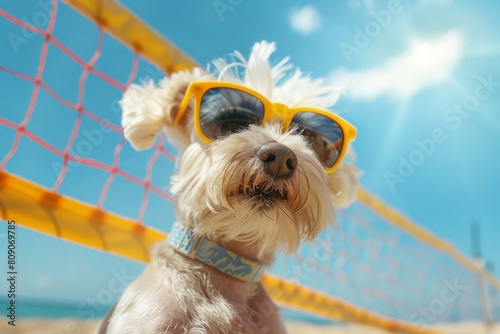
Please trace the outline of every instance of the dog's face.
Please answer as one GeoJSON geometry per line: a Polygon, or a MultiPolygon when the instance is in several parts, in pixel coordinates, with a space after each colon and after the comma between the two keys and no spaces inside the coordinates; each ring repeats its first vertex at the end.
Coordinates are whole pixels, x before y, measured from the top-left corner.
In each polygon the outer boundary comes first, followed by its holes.
{"type": "Polygon", "coordinates": [[[252,125],[248,129],[231,134],[208,145],[197,140],[190,144],[183,154],[179,171],[174,177],[174,185],[172,191],[179,196],[178,213],[189,222],[196,224],[196,230],[212,239],[224,242],[233,240],[256,244],[262,255],[283,247],[290,251],[297,249],[301,239],[313,239],[333,218],[333,211],[326,174],[323,167],[303,136],[288,131],[283,133],[280,124],[276,122],[260,126],[252,125]]]}
{"type": "MultiPolygon", "coordinates": [[[[241,120],[234,121],[212,122],[210,130],[217,134],[209,144],[198,136],[193,117],[193,104],[189,105],[180,122],[175,122],[187,85],[191,82],[216,78],[200,70],[190,72],[182,72],[165,79],[158,88],[133,86],[129,89],[121,103],[124,110],[123,122],[125,135],[135,147],[140,149],[150,146],[160,129],[164,128],[170,141],[182,150],[177,173],[173,177],[172,192],[179,197],[176,207],[178,221],[193,226],[197,232],[217,242],[237,241],[253,245],[258,251],[258,257],[266,256],[280,249],[292,252],[297,250],[301,241],[314,239],[334,218],[334,204],[345,205],[352,201],[357,183],[357,172],[354,167],[344,164],[331,174],[326,174],[324,164],[309,137],[292,127],[284,130],[281,117],[275,117],[262,124],[241,124],[241,120]]],[[[274,50],[274,44],[262,43],[255,45],[243,75],[230,70],[233,64],[220,59],[214,62],[219,74],[219,80],[243,83],[272,100],[292,106],[297,105],[308,105],[323,107],[338,97],[331,96],[338,93],[320,88],[319,83],[296,74],[277,87],[277,82],[289,68],[284,61],[273,68],[269,66],[268,57],[274,50]]],[[[233,102],[232,109],[247,108],[244,100],[233,102]]],[[[219,112],[216,107],[208,115],[219,112]]]]}

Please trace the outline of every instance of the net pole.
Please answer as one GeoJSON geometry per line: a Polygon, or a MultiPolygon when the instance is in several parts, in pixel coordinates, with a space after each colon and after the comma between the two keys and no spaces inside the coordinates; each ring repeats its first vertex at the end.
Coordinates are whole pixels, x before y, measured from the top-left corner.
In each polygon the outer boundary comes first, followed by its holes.
{"type": "Polygon", "coordinates": [[[477,274],[478,282],[479,294],[481,309],[486,330],[487,334],[492,333],[494,323],[487,291],[487,284],[486,279],[487,269],[484,262],[481,250],[481,241],[480,226],[478,222],[473,222],[471,226],[471,243],[474,260],[474,262],[477,268],[477,274]]]}
{"type": "MultiPolygon", "coordinates": [[[[376,196],[370,193],[365,188],[360,188],[358,192],[358,198],[361,203],[372,210],[381,217],[401,230],[407,233],[423,243],[440,252],[448,255],[464,268],[473,273],[477,271],[477,266],[473,260],[465,255],[449,242],[440,238],[423,228],[395,209],[388,205],[376,196]]],[[[500,291],[500,280],[487,271],[484,274],[485,279],[491,286],[500,291]]]]}
{"type": "Polygon", "coordinates": [[[486,275],[487,271],[484,261],[480,258],[476,259],[478,281],[479,287],[479,293],[484,322],[486,329],[487,334],[493,333],[494,322],[491,305],[488,294],[487,287],[486,275]]]}

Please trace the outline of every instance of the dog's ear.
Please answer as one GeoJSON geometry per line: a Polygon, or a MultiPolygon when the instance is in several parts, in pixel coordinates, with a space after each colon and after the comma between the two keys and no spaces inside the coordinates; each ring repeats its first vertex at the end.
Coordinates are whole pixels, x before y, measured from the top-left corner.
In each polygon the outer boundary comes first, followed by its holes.
{"type": "Polygon", "coordinates": [[[334,172],[328,175],[328,185],[330,189],[334,205],[338,207],[346,207],[353,203],[357,198],[357,193],[359,186],[359,180],[360,172],[355,165],[355,158],[353,150],[349,149],[347,153],[347,157],[334,172]]]}
{"type": "Polygon", "coordinates": [[[157,85],[151,80],[140,85],[136,84],[129,86],[120,102],[121,107],[123,112],[122,117],[122,123],[125,138],[129,141],[134,148],[138,150],[143,150],[153,146],[160,131],[164,130],[170,143],[179,149],[184,150],[190,143],[190,137],[191,129],[186,129],[188,122],[184,122],[178,126],[174,124],[181,103],[187,88],[192,81],[208,80],[212,77],[200,68],[196,68],[191,71],[183,71],[172,74],[170,77],[166,77],[157,85]]]}

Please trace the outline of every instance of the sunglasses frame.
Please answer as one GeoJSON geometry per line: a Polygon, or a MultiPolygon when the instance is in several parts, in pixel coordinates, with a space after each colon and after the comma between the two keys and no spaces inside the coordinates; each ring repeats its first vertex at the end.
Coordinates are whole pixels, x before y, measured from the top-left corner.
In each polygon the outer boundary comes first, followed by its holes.
{"type": "Polygon", "coordinates": [[[211,81],[198,81],[190,83],[187,89],[178,111],[174,124],[180,124],[183,120],[191,100],[194,99],[193,117],[197,134],[201,140],[208,144],[214,141],[205,135],[202,130],[200,120],[200,109],[202,99],[205,93],[211,89],[222,88],[227,88],[237,90],[250,95],[256,98],[262,103],[264,113],[262,123],[268,123],[276,116],[280,117],[282,121],[283,131],[287,131],[291,124],[292,119],[297,113],[304,112],[310,112],[318,114],[327,118],[339,125],[343,135],[343,143],[336,162],[330,167],[325,169],[327,173],[331,173],[336,169],[343,159],[347,150],[349,143],[355,140],[357,131],[355,127],[347,121],[327,110],[311,107],[301,106],[290,108],[284,104],[271,102],[265,97],[259,93],[243,85],[229,82],[211,81]]]}

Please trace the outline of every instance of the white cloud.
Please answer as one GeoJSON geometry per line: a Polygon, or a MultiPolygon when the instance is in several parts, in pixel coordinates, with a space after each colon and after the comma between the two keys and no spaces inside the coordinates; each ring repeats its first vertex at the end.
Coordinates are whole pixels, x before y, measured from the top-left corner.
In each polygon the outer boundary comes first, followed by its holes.
{"type": "Polygon", "coordinates": [[[311,6],[307,6],[300,9],[295,10],[291,13],[290,18],[290,24],[292,29],[301,33],[305,34],[309,34],[317,30],[321,27],[321,18],[318,12],[315,7],[311,6]]]}
{"type": "Polygon", "coordinates": [[[364,99],[372,99],[383,94],[387,94],[404,99],[410,97],[419,91],[429,86],[449,79],[450,75],[457,65],[462,55],[464,43],[462,36],[458,31],[450,31],[438,38],[427,40],[414,40],[406,51],[389,59],[380,67],[355,71],[349,71],[342,69],[333,72],[330,78],[333,84],[344,86],[348,95],[353,98],[364,99]]]}

